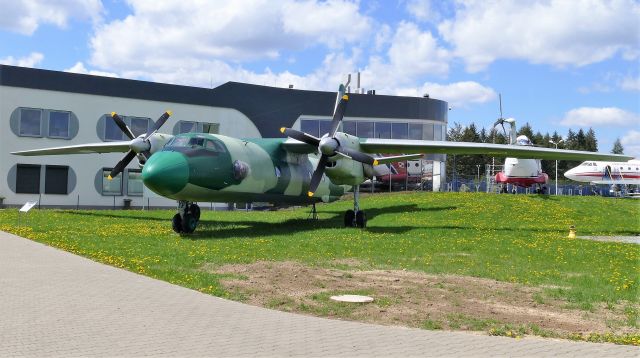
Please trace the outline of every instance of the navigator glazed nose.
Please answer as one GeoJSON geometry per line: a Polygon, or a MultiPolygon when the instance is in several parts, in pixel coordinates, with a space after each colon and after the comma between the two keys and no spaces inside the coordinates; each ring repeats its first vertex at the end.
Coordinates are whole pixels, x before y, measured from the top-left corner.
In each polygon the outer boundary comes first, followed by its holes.
{"type": "Polygon", "coordinates": [[[170,196],[179,192],[185,187],[189,179],[189,166],[186,158],[183,154],[176,152],[159,152],[152,155],[143,167],[142,175],[142,179],[145,185],[157,194],[170,197],[170,196]]]}

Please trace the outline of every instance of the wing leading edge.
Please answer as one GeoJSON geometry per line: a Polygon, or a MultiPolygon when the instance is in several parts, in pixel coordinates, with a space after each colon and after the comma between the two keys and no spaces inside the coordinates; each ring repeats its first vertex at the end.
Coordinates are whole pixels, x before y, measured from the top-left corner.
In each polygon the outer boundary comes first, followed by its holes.
{"type": "Polygon", "coordinates": [[[22,151],[12,152],[10,154],[25,156],[58,155],[73,154],[109,153],[118,152],[127,152],[130,148],[130,141],[117,141],[115,142],[104,142],[75,145],[48,148],[22,151]]]}
{"type": "Polygon", "coordinates": [[[414,153],[437,154],[454,154],[487,155],[498,157],[513,157],[527,159],[568,160],[582,161],[589,160],[624,162],[633,159],[633,157],[622,155],[581,151],[513,145],[461,142],[435,141],[414,140],[362,139],[360,142],[361,150],[368,153],[399,153],[410,154],[414,153]]]}

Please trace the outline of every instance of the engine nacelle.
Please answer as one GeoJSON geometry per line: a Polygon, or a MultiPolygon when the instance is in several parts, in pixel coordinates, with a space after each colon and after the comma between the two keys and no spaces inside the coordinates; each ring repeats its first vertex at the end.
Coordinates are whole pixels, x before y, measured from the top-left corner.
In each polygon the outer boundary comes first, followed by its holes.
{"type": "Polygon", "coordinates": [[[360,185],[365,179],[365,171],[361,163],[348,158],[339,158],[329,165],[332,166],[327,166],[325,172],[331,181],[333,183],[337,185],[360,185]]]}

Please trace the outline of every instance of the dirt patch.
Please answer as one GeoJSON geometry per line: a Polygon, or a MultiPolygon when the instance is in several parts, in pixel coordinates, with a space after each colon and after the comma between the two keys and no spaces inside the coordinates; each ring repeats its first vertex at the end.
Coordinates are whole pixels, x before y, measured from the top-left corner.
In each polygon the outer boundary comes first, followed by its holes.
{"type": "Polygon", "coordinates": [[[566,302],[541,296],[543,289],[479,278],[448,275],[433,275],[417,272],[398,270],[353,270],[362,265],[354,260],[329,263],[332,268],[312,267],[294,262],[261,262],[245,265],[228,265],[221,267],[203,265],[202,270],[229,275],[229,279],[222,277],[224,287],[247,298],[246,303],[280,310],[380,324],[441,329],[485,331],[498,327],[533,327],[537,334],[564,335],[569,333],[612,332],[618,334],[640,332],[640,330],[624,325],[625,317],[622,309],[597,307],[590,311],[566,308],[566,302]],[[371,304],[349,304],[330,301],[329,296],[340,293],[364,294],[374,297],[375,301],[371,304]]]}

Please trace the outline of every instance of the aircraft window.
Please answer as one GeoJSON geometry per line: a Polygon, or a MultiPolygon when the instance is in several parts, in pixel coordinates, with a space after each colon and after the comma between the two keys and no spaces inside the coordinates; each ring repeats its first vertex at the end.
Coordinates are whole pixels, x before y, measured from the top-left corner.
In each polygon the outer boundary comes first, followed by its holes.
{"type": "Polygon", "coordinates": [[[185,147],[188,145],[190,138],[188,137],[174,137],[168,145],[168,146],[173,147],[185,147]]]}
{"type": "Polygon", "coordinates": [[[206,142],[205,148],[217,152],[225,152],[225,150],[222,144],[216,141],[208,140],[206,142]]]}

